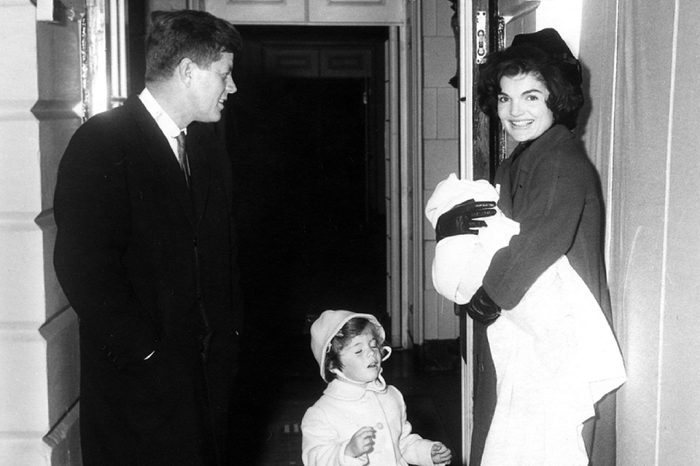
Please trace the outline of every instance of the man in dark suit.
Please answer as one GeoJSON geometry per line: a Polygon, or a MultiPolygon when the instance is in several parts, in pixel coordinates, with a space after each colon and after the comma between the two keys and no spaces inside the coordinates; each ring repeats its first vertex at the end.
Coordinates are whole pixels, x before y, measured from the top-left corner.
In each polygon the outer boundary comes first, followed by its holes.
{"type": "Polygon", "coordinates": [[[60,283],[79,318],[81,361],[81,439],[84,465],[199,465],[224,464],[227,415],[237,364],[242,314],[236,257],[232,204],[231,167],[217,126],[227,96],[237,90],[231,76],[234,56],[241,48],[240,34],[230,23],[200,11],[178,11],[156,14],[146,45],[146,88],[119,107],[89,119],[73,136],[60,164],[54,204],[57,233],[54,264],[60,283]]]}

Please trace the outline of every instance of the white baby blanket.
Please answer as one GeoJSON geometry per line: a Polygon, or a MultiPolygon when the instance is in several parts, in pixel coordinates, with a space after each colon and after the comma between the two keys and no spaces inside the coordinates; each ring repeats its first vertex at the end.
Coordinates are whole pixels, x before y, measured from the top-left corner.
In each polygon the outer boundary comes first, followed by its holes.
{"type": "MultiPolygon", "coordinates": [[[[498,209],[496,215],[483,218],[489,228],[482,229],[479,235],[459,235],[445,238],[436,245],[432,269],[433,284],[437,292],[448,299],[459,304],[464,304],[469,301],[481,284],[484,275],[495,252],[508,244],[511,237],[519,232],[519,224],[508,218],[498,209]]],[[[434,229],[439,217],[456,205],[469,199],[475,199],[479,201],[498,201],[498,193],[487,180],[470,181],[460,180],[452,173],[447,179],[439,183],[426,205],[425,212],[434,229]]]]}
{"type": "MultiPolygon", "coordinates": [[[[594,415],[594,403],[626,381],[622,358],[614,336],[597,302],[583,281],[570,265],[566,256],[562,256],[541,275],[514,309],[505,311],[488,329],[488,337],[497,377],[497,401],[481,464],[485,466],[565,466],[587,465],[588,460],[581,436],[582,422],[594,415]]],[[[489,227],[480,230],[479,235],[461,235],[443,239],[437,244],[433,266],[433,281],[438,292],[449,299],[459,303],[467,302],[479,286],[493,254],[500,248],[506,246],[511,236],[519,231],[518,225],[498,211],[495,216],[485,219],[489,227]]],[[[499,199],[497,191],[485,180],[473,181],[460,180],[453,174],[438,185],[426,208],[426,215],[434,226],[439,216],[457,204],[471,198],[479,201],[499,199]]]]}

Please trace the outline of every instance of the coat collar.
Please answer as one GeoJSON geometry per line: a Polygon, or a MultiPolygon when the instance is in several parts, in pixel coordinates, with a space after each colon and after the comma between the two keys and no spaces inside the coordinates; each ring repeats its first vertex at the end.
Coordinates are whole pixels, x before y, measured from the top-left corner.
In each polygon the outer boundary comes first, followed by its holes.
{"type": "Polygon", "coordinates": [[[337,399],[347,401],[356,401],[362,399],[367,392],[385,393],[387,389],[386,383],[381,375],[375,380],[375,381],[365,385],[360,385],[336,378],[330,382],[324,392],[325,395],[337,399]]]}
{"type": "MultiPolygon", "coordinates": [[[[197,223],[194,212],[202,213],[206,202],[207,194],[206,190],[201,191],[192,198],[179,165],[173,154],[171,147],[165,135],[137,95],[131,95],[124,104],[124,110],[131,115],[136,136],[131,139],[135,144],[139,144],[138,151],[145,151],[152,162],[156,173],[161,173],[164,182],[182,206],[185,214],[189,221],[195,227],[197,223]]],[[[192,147],[191,154],[188,148],[193,179],[198,178],[195,182],[204,188],[208,188],[210,173],[205,151],[197,151],[197,143],[189,144],[190,135],[188,137],[188,146],[192,147]]],[[[191,138],[196,139],[196,134],[191,138]]]]}
{"type": "MultiPolygon", "coordinates": [[[[567,128],[560,124],[556,124],[534,140],[521,143],[514,149],[507,162],[508,171],[513,173],[511,176],[507,176],[501,181],[508,184],[506,191],[511,193],[511,200],[514,199],[519,187],[520,182],[521,170],[518,168],[524,164],[531,165],[535,157],[549,153],[550,148],[557,146],[561,141],[575,137],[572,132],[567,128]]],[[[504,211],[510,218],[511,214],[504,211]]]]}

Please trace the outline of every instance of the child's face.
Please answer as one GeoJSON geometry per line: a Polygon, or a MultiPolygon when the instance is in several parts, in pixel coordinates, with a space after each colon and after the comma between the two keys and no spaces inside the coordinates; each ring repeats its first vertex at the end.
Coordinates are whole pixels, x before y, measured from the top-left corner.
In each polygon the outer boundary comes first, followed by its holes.
{"type": "Polygon", "coordinates": [[[339,358],[343,367],[342,372],[347,378],[358,382],[367,383],[376,380],[380,373],[381,365],[381,350],[370,328],[366,328],[362,333],[352,338],[348,344],[342,348],[339,354],[339,358]]]}

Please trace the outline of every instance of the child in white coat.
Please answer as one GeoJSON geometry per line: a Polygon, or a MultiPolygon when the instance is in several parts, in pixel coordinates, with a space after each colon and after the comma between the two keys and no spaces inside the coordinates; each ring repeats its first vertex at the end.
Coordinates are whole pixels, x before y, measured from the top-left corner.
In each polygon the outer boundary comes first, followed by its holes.
{"type": "Polygon", "coordinates": [[[320,399],[307,410],[302,421],[302,459],[305,466],[343,466],[347,465],[406,466],[410,463],[420,466],[447,464],[451,461],[451,451],[441,443],[424,439],[411,431],[411,424],[407,421],[405,403],[399,390],[385,382],[381,374],[381,363],[389,357],[391,348],[383,346],[385,335],[384,329],[374,316],[342,310],[326,310],[311,326],[311,348],[320,368],[320,376],[329,384],[320,399]]]}

